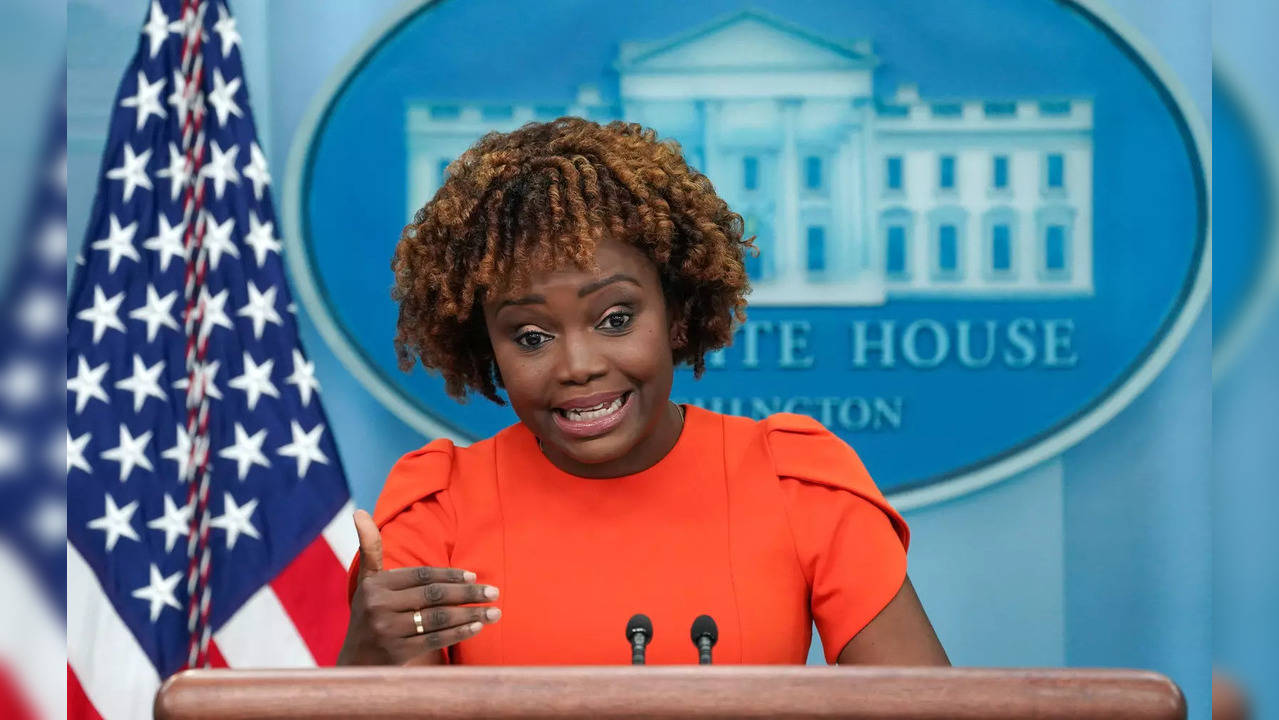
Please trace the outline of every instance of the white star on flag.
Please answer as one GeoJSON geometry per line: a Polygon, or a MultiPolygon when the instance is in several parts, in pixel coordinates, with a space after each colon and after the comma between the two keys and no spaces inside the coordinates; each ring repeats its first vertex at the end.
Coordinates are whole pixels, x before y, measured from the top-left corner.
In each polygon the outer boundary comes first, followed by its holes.
{"type": "Polygon", "coordinates": [[[204,242],[204,247],[207,252],[209,264],[213,270],[217,270],[224,254],[239,258],[239,251],[231,237],[235,223],[234,216],[229,216],[221,223],[216,222],[211,213],[205,212],[206,226],[204,242]]]}
{"type": "Polygon", "coordinates": [[[280,456],[293,457],[297,460],[298,477],[304,478],[313,461],[323,464],[328,464],[328,459],[319,448],[319,444],[324,428],[323,423],[319,423],[310,432],[303,432],[302,427],[295,419],[291,421],[292,442],[281,447],[276,451],[280,456]]]}
{"type": "Polygon", "coordinates": [[[118,315],[118,309],[125,296],[124,290],[107,299],[100,285],[94,287],[94,300],[93,305],[77,313],[77,318],[93,323],[93,343],[100,342],[107,328],[115,329],[123,333],[125,328],[118,315]]]}
{"type": "Polygon", "coordinates": [[[214,26],[214,31],[219,34],[221,42],[221,52],[224,58],[229,56],[230,51],[237,44],[241,42],[241,37],[236,27],[236,21],[223,7],[219,6],[219,19],[214,26]]]}
{"type": "Polygon", "coordinates": [[[188,112],[190,101],[187,95],[187,84],[185,79],[180,71],[175,70],[173,73],[173,91],[167,98],[167,102],[171,104],[175,111],[175,117],[181,118],[185,118],[188,112]]]}
{"type": "Polygon", "coordinates": [[[150,605],[150,619],[154,624],[165,607],[171,607],[178,610],[182,609],[175,596],[174,591],[183,574],[182,570],[176,572],[165,578],[153,562],[150,566],[150,581],[147,585],[132,591],[132,597],[148,601],[150,605]]]}
{"type": "Polygon", "coordinates": [[[137,70],[137,89],[133,96],[121,100],[121,107],[136,107],[136,131],[140,132],[151,114],[162,118],[166,116],[165,110],[158,99],[166,82],[163,76],[154,83],[149,83],[143,70],[137,70]]]}
{"type": "Polygon", "coordinates": [[[126,482],[134,467],[141,467],[149,471],[155,471],[144,449],[152,437],[152,431],[148,430],[136,437],[132,436],[126,424],[121,423],[119,427],[119,446],[103,451],[100,455],[101,459],[111,460],[120,464],[120,482],[126,482]]]}
{"type": "MultiPolygon", "coordinates": [[[[268,252],[274,252],[278,254],[281,250],[281,244],[274,236],[273,221],[264,222],[260,221],[255,211],[251,210],[249,218],[250,222],[250,231],[245,234],[244,242],[253,249],[257,265],[260,269],[264,265],[268,252]]],[[[244,175],[248,175],[247,168],[244,175]]]]}
{"type": "Polygon", "coordinates": [[[182,239],[182,235],[185,230],[185,224],[181,221],[176,225],[171,225],[166,214],[162,212],[158,214],[159,227],[155,236],[144,241],[143,248],[158,252],[161,272],[167,271],[170,259],[175,258],[185,260],[185,251],[182,239]]]}
{"type": "Polygon", "coordinates": [[[267,323],[283,325],[282,319],[274,307],[277,287],[271,286],[265,291],[259,291],[254,281],[250,280],[247,285],[249,294],[248,302],[237,312],[237,316],[248,317],[252,320],[255,340],[260,340],[267,323]]]}
{"type": "Polygon", "coordinates": [[[134,501],[121,508],[117,506],[111,495],[108,492],[105,496],[105,510],[104,515],[89,522],[88,527],[95,530],[100,530],[106,532],[106,551],[112,551],[121,536],[136,541],[141,541],[132,524],[132,517],[138,507],[138,501],[134,501]]]}
{"type": "Polygon", "coordinates": [[[199,171],[199,178],[208,178],[213,182],[216,198],[221,199],[228,182],[238,184],[240,179],[235,163],[239,150],[239,146],[233,145],[224,152],[216,140],[211,140],[209,144],[210,148],[211,158],[199,171]]]}
{"type": "Polygon", "coordinates": [[[274,365],[274,359],[268,359],[260,365],[255,362],[248,350],[243,352],[244,366],[244,373],[230,380],[228,386],[245,392],[247,396],[247,405],[250,411],[254,410],[258,401],[263,394],[278,398],[279,391],[270,378],[274,365]]]}
{"type": "Polygon", "coordinates": [[[146,166],[152,154],[152,149],[148,148],[140,154],[135,154],[130,144],[124,143],[124,158],[121,166],[107,171],[105,176],[110,179],[124,181],[123,198],[124,202],[129,202],[135,188],[140,187],[149,190],[153,187],[150,179],[146,172],[146,166]]]}
{"type": "Polygon", "coordinates": [[[0,373],[0,394],[12,409],[27,409],[43,397],[44,388],[49,387],[44,383],[43,372],[38,364],[31,360],[14,359],[0,373]]]}
{"type": "Polygon", "coordinates": [[[130,318],[145,322],[147,329],[147,341],[153,343],[160,326],[168,327],[176,331],[181,329],[172,314],[172,307],[177,298],[177,291],[173,290],[161,299],[153,284],[147,284],[147,302],[129,313],[130,318]]]}
{"type": "Polygon", "coordinates": [[[244,481],[252,465],[259,465],[270,469],[270,463],[261,450],[262,445],[266,438],[267,432],[265,428],[250,436],[240,422],[234,424],[235,442],[219,451],[218,456],[224,458],[234,460],[237,464],[237,473],[240,481],[244,481]]]}
{"type": "Polygon", "coordinates": [[[218,118],[219,125],[225,126],[229,115],[242,116],[243,112],[236,102],[234,97],[241,84],[241,78],[235,77],[228,84],[223,78],[220,69],[215,68],[213,72],[213,89],[208,94],[208,103],[213,106],[218,118]]]}
{"type": "Polygon", "coordinates": [[[65,332],[65,296],[55,291],[31,289],[24,298],[19,301],[16,313],[18,324],[33,340],[42,340],[56,331],[65,332]]]}
{"type": "Polygon", "coordinates": [[[285,379],[286,383],[296,385],[304,407],[309,405],[313,391],[319,391],[319,384],[315,376],[314,364],[307,361],[300,350],[295,348],[292,352],[293,358],[293,372],[285,379]]]}
{"type": "Polygon", "coordinates": [[[266,159],[262,151],[256,142],[250,144],[250,163],[243,168],[242,175],[252,181],[255,198],[260,201],[263,190],[271,181],[266,159]]]}
{"type": "Polygon", "coordinates": [[[109,363],[105,362],[98,366],[91,368],[83,355],[79,356],[77,375],[67,380],[66,384],[67,390],[76,393],[76,414],[82,413],[90,399],[96,398],[104,402],[109,402],[109,398],[102,388],[102,381],[109,367],[109,363]]]}
{"type": "Polygon", "coordinates": [[[169,495],[164,494],[164,514],[146,523],[147,527],[165,532],[165,552],[171,552],[176,541],[179,536],[185,536],[189,534],[188,528],[193,512],[193,506],[188,504],[178,507],[169,495]]]}
{"type": "Polygon", "coordinates": [[[253,498],[242,506],[238,505],[230,493],[226,492],[224,496],[224,514],[214,518],[210,521],[210,527],[226,530],[226,549],[233,549],[240,534],[244,534],[256,539],[260,539],[260,535],[252,523],[250,517],[258,505],[258,498],[253,498]]]}
{"type": "Polygon", "coordinates": [[[164,391],[160,389],[158,379],[164,368],[165,362],[161,359],[153,366],[148,368],[139,354],[133,354],[133,374],[115,383],[116,388],[127,391],[133,394],[133,405],[135,413],[139,412],[148,397],[156,397],[162,401],[167,399],[164,391]]]}
{"type": "Polygon", "coordinates": [[[128,257],[135,261],[140,261],[141,257],[132,243],[138,225],[136,221],[122,227],[115,214],[110,214],[109,219],[110,228],[107,238],[94,241],[91,246],[94,250],[105,250],[109,253],[108,266],[108,272],[114,273],[122,257],[128,257]]]}
{"type": "Polygon", "coordinates": [[[200,341],[204,341],[212,332],[215,327],[221,327],[234,331],[234,325],[225,311],[225,305],[229,297],[229,290],[225,288],[215,295],[209,295],[207,286],[201,289],[201,296],[199,301],[203,308],[199,336],[200,341]]]}
{"type": "MultiPolygon", "coordinates": [[[[216,383],[216,375],[220,367],[220,360],[212,360],[202,363],[196,363],[194,373],[196,384],[202,387],[204,394],[209,398],[221,400],[223,397],[216,383]]],[[[174,388],[186,390],[189,384],[188,378],[183,377],[173,383],[174,388]]]]}
{"type": "MultiPolygon", "coordinates": [[[[170,186],[170,200],[176,202],[180,194],[185,188],[186,183],[190,180],[191,176],[190,164],[188,160],[173,142],[169,142],[168,146],[169,156],[169,166],[159,169],[156,173],[158,177],[168,178],[170,186]]],[[[160,217],[164,217],[163,212],[160,217]]]]}
{"type": "Polygon", "coordinates": [[[171,460],[177,463],[177,478],[180,482],[185,480],[191,459],[192,445],[190,437],[185,427],[181,424],[177,424],[175,445],[161,452],[161,458],[171,460]]]}
{"type": "Polygon", "coordinates": [[[171,26],[168,18],[164,13],[156,0],[152,0],[148,20],[142,31],[148,38],[149,42],[149,57],[154,58],[169,36],[171,26]]]}
{"type": "Polygon", "coordinates": [[[91,438],[91,433],[87,432],[77,438],[73,438],[69,430],[66,434],[66,471],[68,475],[73,468],[81,469],[86,473],[92,474],[93,470],[84,456],[84,451],[91,438]]]}

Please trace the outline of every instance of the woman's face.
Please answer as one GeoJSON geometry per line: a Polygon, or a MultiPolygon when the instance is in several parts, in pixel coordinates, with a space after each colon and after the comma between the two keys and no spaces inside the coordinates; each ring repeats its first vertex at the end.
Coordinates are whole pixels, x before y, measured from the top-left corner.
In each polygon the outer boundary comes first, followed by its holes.
{"type": "Polygon", "coordinates": [[[612,477],[636,472],[654,464],[670,449],[679,433],[679,414],[668,401],[673,375],[671,324],[656,267],[642,252],[625,243],[608,238],[598,244],[594,271],[567,269],[533,274],[526,286],[495,291],[484,302],[484,313],[495,358],[513,410],[542,442],[547,458],[569,473],[591,477],[612,477]]]}

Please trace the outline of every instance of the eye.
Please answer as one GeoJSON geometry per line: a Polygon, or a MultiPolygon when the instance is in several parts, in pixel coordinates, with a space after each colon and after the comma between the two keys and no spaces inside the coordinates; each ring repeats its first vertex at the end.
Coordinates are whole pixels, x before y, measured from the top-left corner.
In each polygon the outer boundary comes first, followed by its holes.
{"type": "Polygon", "coordinates": [[[538,348],[547,341],[551,339],[551,335],[538,331],[529,331],[519,335],[514,338],[515,343],[525,350],[533,350],[538,348]]]}
{"type": "Polygon", "coordinates": [[[624,329],[630,325],[633,319],[633,313],[626,311],[615,311],[606,316],[602,321],[598,327],[605,330],[616,331],[624,329]]]}

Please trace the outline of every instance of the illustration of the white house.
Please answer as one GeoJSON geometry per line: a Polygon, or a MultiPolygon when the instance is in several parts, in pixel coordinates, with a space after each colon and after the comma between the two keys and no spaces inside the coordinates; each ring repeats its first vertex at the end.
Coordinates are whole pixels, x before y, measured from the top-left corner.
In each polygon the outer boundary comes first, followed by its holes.
{"type": "Polygon", "coordinates": [[[575,114],[601,122],[619,119],[641,123],[679,141],[690,164],[705,173],[731,208],[742,215],[762,254],[749,262],[753,305],[824,305],[881,304],[893,298],[1034,298],[1084,296],[1092,294],[1092,100],[1078,97],[990,98],[923,98],[914,85],[899,85],[891,96],[877,96],[872,82],[876,59],[870,41],[838,42],[758,11],[744,11],[684,34],[661,41],[623,43],[614,67],[619,75],[618,104],[605,103],[597,86],[582,85],[571,103],[493,104],[421,100],[407,104],[408,215],[438,190],[445,166],[488,130],[510,131],[526,123],[575,114]]]}

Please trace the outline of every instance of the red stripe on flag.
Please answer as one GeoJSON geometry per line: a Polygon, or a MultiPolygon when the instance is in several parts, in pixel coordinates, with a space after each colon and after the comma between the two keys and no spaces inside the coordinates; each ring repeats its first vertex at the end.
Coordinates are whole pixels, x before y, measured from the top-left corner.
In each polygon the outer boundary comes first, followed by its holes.
{"type": "Polygon", "coordinates": [[[67,720],[102,720],[101,716],[88,698],[72,668],[68,664],[67,669],[67,720]]]}
{"type": "Polygon", "coordinates": [[[302,551],[270,584],[279,601],[292,620],[298,632],[319,666],[333,666],[343,642],[349,617],[349,609],[345,601],[346,572],[325,538],[321,535],[302,551]]]}
{"type": "Polygon", "coordinates": [[[229,664],[221,653],[214,640],[210,639],[207,651],[207,655],[208,667],[215,668],[228,668],[229,664]]]}

